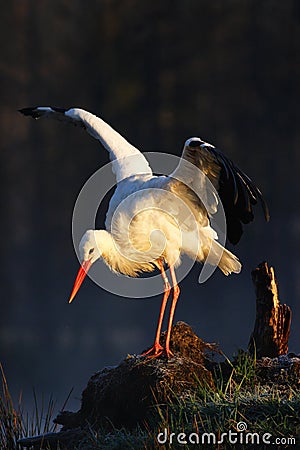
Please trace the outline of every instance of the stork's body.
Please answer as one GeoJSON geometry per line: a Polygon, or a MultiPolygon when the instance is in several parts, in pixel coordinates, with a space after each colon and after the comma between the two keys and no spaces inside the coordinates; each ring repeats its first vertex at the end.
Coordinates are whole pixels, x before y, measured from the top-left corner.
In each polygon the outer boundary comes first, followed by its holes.
{"type": "Polygon", "coordinates": [[[234,243],[238,242],[243,231],[241,223],[248,223],[253,220],[252,205],[261,200],[268,221],[268,212],[260,192],[248,177],[218,150],[198,138],[192,138],[186,141],[180,163],[174,172],[169,176],[154,176],[147,161],[141,153],[101,119],[86,111],[79,109],[64,110],[60,108],[38,107],[22,109],[21,112],[34,118],[47,117],[70,121],[83,127],[108,150],[117,182],[116,190],[110,201],[105,224],[107,230],[88,230],[82,238],[79,249],[82,263],[75,282],[70,301],[72,301],[91,265],[100,257],[113,271],[134,277],[143,272],[149,272],[157,268],[161,271],[164,285],[164,293],[154,345],[146,354],[155,357],[165,352],[168,357],[171,353],[169,344],[173,318],[179,291],[174,269],[180,264],[180,255],[185,254],[203,263],[210,254],[210,261],[215,261],[224,274],[237,273],[242,269],[238,258],[218,243],[216,232],[210,227],[210,217],[218,208],[218,193],[224,206],[228,227],[228,239],[234,243]],[[165,310],[171,287],[164,269],[165,265],[169,267],[172,280],[173,295],[168,324],[165,350],[160,344],[159,339],[165,310]],[[206,176],[213,187],[210,198],[206,203],[197,193],[203,193],[207,197],[204,184],[206,176]]]}

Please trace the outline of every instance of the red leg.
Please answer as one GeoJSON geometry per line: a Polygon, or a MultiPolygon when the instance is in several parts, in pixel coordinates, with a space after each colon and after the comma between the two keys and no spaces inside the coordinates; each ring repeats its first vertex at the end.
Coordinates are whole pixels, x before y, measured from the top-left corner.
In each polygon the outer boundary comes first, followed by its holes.
{"type": "Polygon", "coordinates": [[[163,264],[160,260],[159,265],[164,283],[164,294],[161,306],[158,322],[154,345],[148,351],[144,352],[141,356],[156,357],[160,356],[163,352],[164,348],[160,345],[160,341],[159,343],[164,314],[167,302],[170,292],[171,288],[166,274],[163,265],[163,264]]]}
{"type": "Polygon", "coordinates": [[[172,279],[173,287],[173,297],[170,312],[168,326],[167,332],[166,339],[165,349],[167,357],[168,357],[172,356],[172,352],[170,350],[170,339],[173,320],[176,306],[178,298],[180,293],[180,289],[178,285],[175,273],[174,268],[170,266],[170,271],[172,279]]]}

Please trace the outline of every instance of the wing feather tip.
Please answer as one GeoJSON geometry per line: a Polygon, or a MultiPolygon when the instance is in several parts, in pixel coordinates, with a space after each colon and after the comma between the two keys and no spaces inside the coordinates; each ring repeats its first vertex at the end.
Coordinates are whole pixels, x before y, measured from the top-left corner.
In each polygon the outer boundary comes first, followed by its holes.
{"type": "Polygon", "coordinates": [[[21,108],[17,111],[26,116],[29,116],[35,119],[37,119],[41,117],[50,113],[58,113],[65,114],[65,112],[69,110],[59,107],[52,107],[54,106],[46,107],[40,107],[34,106],[36,107],[31,107],[21,108]]]}
{"type": "Polygon", "coordinates": [[[27,116],[32,116],[37,108],[38,107],[25,107],[27,108],[22,108],[18,109],[18,113],[19,112],[24,115],[27,116]]]}
{"type": "Polygon", "coordinates": [[[265,217],[266,222],[268,223],[270,220],[270,214],[269,209],[267,204],[263,201],[263,209],[265,217]]]}

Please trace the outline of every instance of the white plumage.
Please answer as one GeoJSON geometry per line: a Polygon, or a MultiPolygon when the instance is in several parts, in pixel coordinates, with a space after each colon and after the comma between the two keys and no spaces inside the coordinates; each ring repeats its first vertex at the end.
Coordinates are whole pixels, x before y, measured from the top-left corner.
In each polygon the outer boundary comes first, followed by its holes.
{"type": "Polygon", "coordinates": [[[179,291],[174,270],[180,263],[180,255],[185,254],[203,263],[209,255],[209,263],[217,265],[225,275],[241,272],[241,265],[238,258],[217,242],[217,235],[210,225],[210,216],[216,212],[218,207],[219,195],[224,206],[228,227],[228,239],[235,244],[240,239],[242,232],[242,223],[247,223],[253,220],[252,206],[259,199],[262,203],[268,221],[268,211],[260,192],[250,179],[216,148],[196,137],[188,139],[185,143],[181,160],[175,171],[169,176],[155,176],[143,154],[100,118],[84,110],[75,108],[67,110],[61,108],[45,107],[23,108],[21,112],[34,118],[47,117],[71,122],[85,128],[90,135],[99,140],[109,153],[117,183],[116,190],[110,201],[105,224],[106,230],[88,230],[81,239],[79,250],[82,261],[82,265],[78,273],[70,299],[72,301],[91,265],[100,257],[113,271],[135,277],[138,273],[153,271],[156,267],[160,269],[163,279],[165,292],[161,308],[154,346],[146,354],[155,358],[163,353],[170,357],[170,339],[172,322],[179,291]],[[169,265],[174,291],[167,332],[165,349],[160,345],[159,338],[166,304],[171,288],[164,270],[164,264],[169,265]],[[215,189],[207,189],[207,178],[215,189]]]}

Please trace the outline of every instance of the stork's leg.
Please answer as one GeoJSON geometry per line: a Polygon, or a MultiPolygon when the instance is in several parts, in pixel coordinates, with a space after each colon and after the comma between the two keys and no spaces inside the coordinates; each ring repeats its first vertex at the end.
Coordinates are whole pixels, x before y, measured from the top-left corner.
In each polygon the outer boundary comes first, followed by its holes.
{"type": "Polygon", "coordinates": [[[154,345],[148,351],[144,352],[141,356],[156,357],[160,356],[163,352],[163,348],[160,344],[159,339],[160,341],[160,337],[163,319],[167,302],[170,292],[171,288],[166,274],[163,265],[162,261],[159,261],[159,266],[164,283],[164,294],[161,306],[158,322],[154,345]]]}
{"type": "Polygon", "coordinates": [[[172,279],[173,287],[173,297],[171,306],[170,310],[168,326],[167,331],[165,347],[165,351],[167,356],[168,357],[172,356],[172,352],[170,350],[170,339],[173,320],[176,306],[178,298],[180,293],[180,289],[178,285],[176,277],[174,268],[170,265],[170,271],[172,279]]]}

